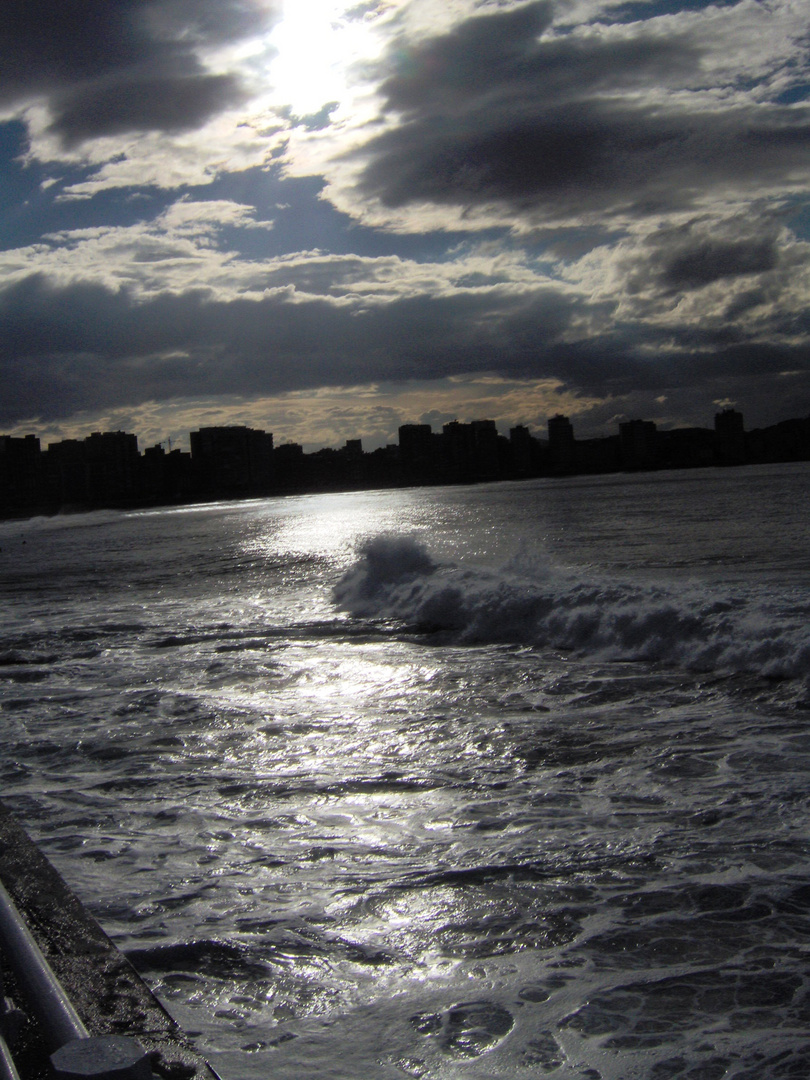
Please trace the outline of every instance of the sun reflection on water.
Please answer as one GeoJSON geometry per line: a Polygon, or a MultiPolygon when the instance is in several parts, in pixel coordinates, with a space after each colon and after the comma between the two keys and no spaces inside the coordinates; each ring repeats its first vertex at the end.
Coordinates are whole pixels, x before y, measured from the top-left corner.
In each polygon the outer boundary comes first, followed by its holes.
{"type": "Polygon", "coordinates": [[[296,497],[281,501],[274,500],[265,513],[257,516],[257,527],[243,545],[246,552],[280,558],[308,556],[332,560],[342,569],[354,558],[358,545],[365,540],[383,533],[418,532],[430,525],[419,511],[422,498],[418,492],[409,491],[394,493],[387,491],[326,494],[296,497]]]}

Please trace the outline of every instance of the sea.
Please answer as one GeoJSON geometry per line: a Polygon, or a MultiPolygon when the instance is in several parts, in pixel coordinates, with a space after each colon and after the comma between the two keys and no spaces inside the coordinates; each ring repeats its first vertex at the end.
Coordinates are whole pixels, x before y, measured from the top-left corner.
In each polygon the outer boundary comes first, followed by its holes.
{"type": "Polygon", "coordinates": [[[68,515],[0,523],[0,795],[224,1080],[727,1080],[805,1080],[810,1074],[810,463],[316,495],[68,515]]]}

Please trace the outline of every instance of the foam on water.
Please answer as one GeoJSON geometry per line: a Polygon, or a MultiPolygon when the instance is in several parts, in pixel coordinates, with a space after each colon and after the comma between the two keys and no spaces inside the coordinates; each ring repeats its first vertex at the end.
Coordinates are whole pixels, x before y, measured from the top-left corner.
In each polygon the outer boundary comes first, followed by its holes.
{"type": "Polygon", "coordinates": [[[420,540],[399,536],[379,536],[363,543],[358,560],[334,587],[335,603],[355,616],[373,620],[392,620],[456,643],[511,643],[545,647],[606,660],[646,660],[681,665],[691,669],[753,672],[770,677],[806,677],[810,667],[810,606],[787,595],[777,602],[771,589],[765,597],[751,589],[634,581],[628,578],[568,571],[535,556],[519,555],[496,571],[435,561],[420,540]]]}
{"type": "Polygon", "coordinates": [[[804,1080],[810,1073],[810,989],[804,944],[810,932],[807,655],[810,570],[806,552],[806,467],[739,472],[356,494],[0,525],[4,618],[0,624],[0,789],[47,853],[227,1080],[409,1080],[804,1080]],[[756,524],[757,507],[767,508],[770,533],[756,524]],[[523,539],[539,550],[510,557],[523,539]]]}

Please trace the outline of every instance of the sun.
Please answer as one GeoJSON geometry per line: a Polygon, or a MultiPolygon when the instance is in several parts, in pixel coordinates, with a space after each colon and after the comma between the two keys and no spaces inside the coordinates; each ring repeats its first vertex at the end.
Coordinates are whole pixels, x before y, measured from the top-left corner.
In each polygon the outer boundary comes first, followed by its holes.
{"type": "Polygon", "coordinates": [[[296,117],[316,114],[329,102],[343,103],[349,95],[351,66],[362,57],[368,57],[373,44],[369,21],[350,13],[355,5],[335,0],[285,0],[282,18],[271,33],[269,43],[277,52],[270,66],[268,77],[272,87],[272,96],[279,105],[288,107],[296,117]]]}

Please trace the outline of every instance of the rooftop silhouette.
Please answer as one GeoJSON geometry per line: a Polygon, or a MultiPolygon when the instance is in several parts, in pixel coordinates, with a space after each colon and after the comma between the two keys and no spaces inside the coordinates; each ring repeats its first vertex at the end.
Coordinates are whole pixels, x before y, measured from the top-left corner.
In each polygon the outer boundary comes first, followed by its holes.
{"type": "Polygon", "coordinates": [[[204,427],[190,433],[190,453],[155,445],[140,452],[136,435],[125,432],[96,432],[84,438],[50,443],[44,451],[37,436],[0,435],[0,517],[108,507],[128,507],[293,493],[495,481],[572,475],[810,460],[810,418],[788,419],[770,427],[745,431],[743,415],[733,408],[716,413],[713,428],[678,428],[662,431],[652,421],[637,419],[622,422],[616,435],[577,441],[570,418],[558,414],[548,419],[545,436],[535,435],[523,424],[511,428],[508,438],[498,433],[494,420],[450,421],[437,433],[428,424],[412,423],[398,427],[399,442],[365,453],[360,439],[350,439],[340,449],[322,449],[308,454],[295,442],[275,446],[272,433],[243,426],[204,427]]]}

